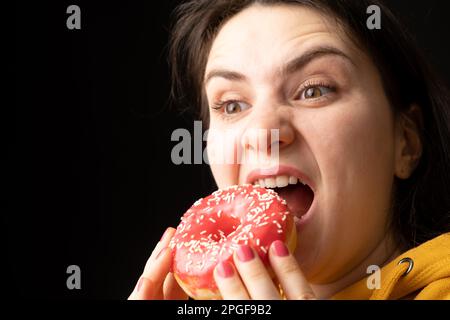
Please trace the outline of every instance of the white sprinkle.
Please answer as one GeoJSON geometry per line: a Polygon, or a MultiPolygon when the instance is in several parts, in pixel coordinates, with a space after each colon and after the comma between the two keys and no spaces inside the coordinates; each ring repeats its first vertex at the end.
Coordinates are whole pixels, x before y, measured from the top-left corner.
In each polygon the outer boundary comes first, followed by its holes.
{"type": "Polygon", "coordinates": [[[279,234],[283,233],[283,230],[282,229],[278,229],[277,231],[279,234]]]}
{"type": "Polygon", "coordinates": [[[208,231],[204,230],[199,233],[202,235],[206,233],[208,231]]]}
{"type": "Polygon", "coordinates": [[[194,262],[191,260],[190,260],[186,263],[186,272],[190,271],[189,270],[189,266],[194,262]]]}
{"type": "Polygon", "coordinates": [[[184,238],[189,234],[185,233],[180,237],[184,238]]]}
{"type": "Polygon", "coordinates": [[[214,218],[209,218],[210,221],[214,223],[216,223],[216,220],[212,219],[214,218]]]}
{"type": "Polygon", "coordinates": [[[261,222],[262,216],[260,215],[254,220],[254,224],[257,225],[259,225],[261,222]]]}
{"type": "Polygon", "coordinates": [[[264,222],[263,222],[256,226],[261,227],[268,224],[268,222],[266,221],[264,222]]]}
{"type": "Polygon", "coordinates": [[[266,248],[261,246],[262,247],[260,247],[263,252],[266,253],[267,253],[267,249],[266,248]]]}
{"type": "Polygon", "coordinates": [[[219,210],[217,213],[217,217],[220,218],[222,211],[223,210],[219,210]]]}
{"type": "Polygon", "coordinates": [[[258,237],[256,240],[256,245],[259,246],[260,244],[260,240],[258,237]]]}

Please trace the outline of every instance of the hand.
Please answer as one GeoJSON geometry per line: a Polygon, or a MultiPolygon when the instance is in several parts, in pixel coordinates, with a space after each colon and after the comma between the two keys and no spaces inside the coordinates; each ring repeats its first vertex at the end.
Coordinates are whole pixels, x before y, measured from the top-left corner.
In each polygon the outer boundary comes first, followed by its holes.
{"type": "MultiPolygon", "coordinates": [[[[243,245],[235,252],[233,257],[236,268],[229,262],[222,262],[214,269],[214,277],[218,287],[224,299],[243,300],[251,299],[264,300],[276,300],[283,299],[278,289],[275,285],[266,268],[256,252],[249,246],[243,245]]],[[[309,285],[300,269],[296,260],[281,241],[275,241],[271,246],[269,252],[269,260],[282,289],[287,299],[301,300],[312,299],[316,299],[313,291],[309,285]]]]}
{"type": "Polygon", "coordinates": [[[170,248],[168,248],[170,241],[175,232],[175,228],[168,228],[161,239],[156,246],[147,262],[142,275],[128,299],[133,300],[186,300],[188,297],[177,283],[173,275],[170,271],[170,267],[172,262],[172,257],[170,248]]]}

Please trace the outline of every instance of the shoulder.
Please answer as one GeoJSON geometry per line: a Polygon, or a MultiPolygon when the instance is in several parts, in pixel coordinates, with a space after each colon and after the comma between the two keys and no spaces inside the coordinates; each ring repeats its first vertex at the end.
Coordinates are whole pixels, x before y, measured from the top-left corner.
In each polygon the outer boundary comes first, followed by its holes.
{"type": "Polygon", "coordinates": [[[430,283],[426,286],[416,295],[415,300],[450,300],[450,277],[446,278],[442,278],[430,283]]]}

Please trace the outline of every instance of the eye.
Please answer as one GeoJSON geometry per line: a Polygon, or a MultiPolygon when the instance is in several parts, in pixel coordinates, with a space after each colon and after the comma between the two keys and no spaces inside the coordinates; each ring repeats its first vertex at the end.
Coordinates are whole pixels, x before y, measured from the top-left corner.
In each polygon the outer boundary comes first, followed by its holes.
{"type": "Polygon", "coordinates": [[[325,86],[319,85],[314,85],[308,87],[301,92],[301,96],[300,97],[302,100],[307,99],[317,99],[322,97],[334,91],[333,88],[325,86]]]}
{"type": "Polygon", "coordinates": [[[228,101],[217,102],[213,108],[219,110],[219,109],[223,109],[223,113],[229,115],[241,112],[246,110],[251,107],[246,103],[241,101],[232,100],[228,100],[228,101]]]}
{"type": "Polygon", "coordinates": [[[247,107],[245,103],[240,102],[236,101],[230,101],[230,102],[226,104],[224,109],[225,113],[230,114],[241,112],[241,111],[246,110],[247,107]]]}

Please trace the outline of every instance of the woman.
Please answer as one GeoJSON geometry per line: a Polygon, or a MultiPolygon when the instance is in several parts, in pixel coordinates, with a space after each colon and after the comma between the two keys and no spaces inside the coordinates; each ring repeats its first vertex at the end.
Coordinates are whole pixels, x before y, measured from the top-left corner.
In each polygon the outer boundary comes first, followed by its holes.
{"type": "MultiPolygon", "coordinates": [[[[265,171],[251,163],[211,164],[212,172],[219,189],[233,184],[258,183],[271,187],[286,176],[306,176],[310,182],[310,196],[302,195],[293,188],[277,188],[297,217],[298,237],[297,249],[291,253],[280,243],[273,243],[269,253],[270,261],[287,299],[410,299],[450,299],[450,216],[449,165],[450,118],[448,97],[427,67],[412,41],[392,14],[381,2],[354,0],[252,0],[191,1],[180,6],[172,38],[173,93],[183,104],[200,107],[203,118],[215,132],[233,131],[235,139],[227,144],[226,154],[243,147],[249,154],[261,152],[251,135],[259,131],[257,139],[270,140],[270,129],[277,129],[278,162],[265,171]],[[367,27],[367,8],[374,4],[381,8],[381,30],[367,27]],[[379,266],[380,272],[370,276],[379,266]]],[[[220,263],[215,271],[215,279],[224,299],[281,299],[280,295],[253,249],[242,245],[235,257],[235,265],[220,263]]],[[[130,298],[140,299],[187,298],[170,274],[171,255],[167,246],[175,230],[169,227],[153,252],[130,298]]]]}

